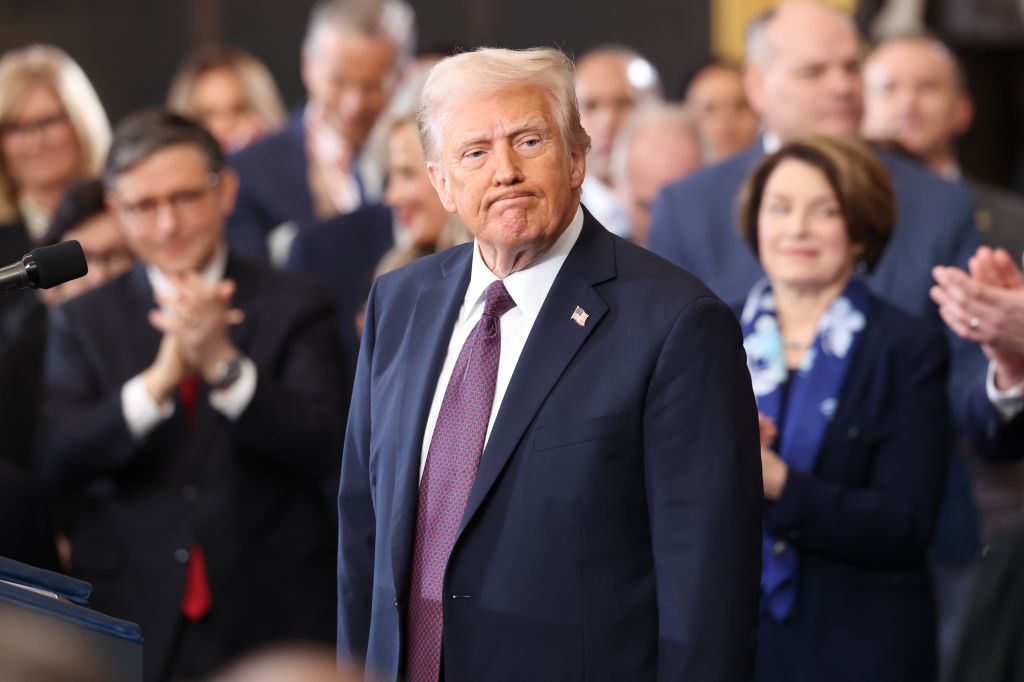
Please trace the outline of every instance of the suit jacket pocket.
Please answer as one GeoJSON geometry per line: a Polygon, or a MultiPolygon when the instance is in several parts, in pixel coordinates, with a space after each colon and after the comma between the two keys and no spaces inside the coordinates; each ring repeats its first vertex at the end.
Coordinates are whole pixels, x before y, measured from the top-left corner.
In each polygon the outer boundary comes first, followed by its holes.
{"type": "Polygon", "coordinates": [[[622,417],[620,413],[586,419],[539,425],[534,432],[534,451],[540,451],[563,447],[594,440],[613,437],[619,432],[622,417]]]}

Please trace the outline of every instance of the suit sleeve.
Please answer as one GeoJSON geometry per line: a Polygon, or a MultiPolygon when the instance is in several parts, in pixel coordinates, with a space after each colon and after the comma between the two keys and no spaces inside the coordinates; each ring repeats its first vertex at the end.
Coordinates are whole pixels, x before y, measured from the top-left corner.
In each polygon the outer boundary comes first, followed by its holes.
{"type": "Polygon", "coordinates": [[[373,588],[376,518],[371,489],[369,466],[371,435],[371,380],[376,328],[376,302],[377,284],[370,293],[366,311],[364,331],[357,369],[343,455],[338,500],[339,524],[338,587],[338,659],[364,660],[368,646],[373,588]]]}
{"type": "Polygon", "coordinates": [[[232,254],[251,261],[268,264],[270,258],[267,243],[268,234],[277,224],[266,212],[259,200],[258,193],[243,163],[239,163],[237,159],[232,159],[232,163],[241,179],[234,209],[228,219],[226,232],[232,254]]]}
{"type": "Polygon", "coordinates": [[[974,386],[970,390],[967,418],[967,433],[979,456],[994,462],[1004,462],[1024,458],[1024,411],[1005,423],[988,398],[985,383],[986,378],[983,374],[976,378],[974,386]]]}
{"type": "Polygon", "coordinates": [[[765,508],[765,530],[774,537],[785,538],[804,548],[845,560],[892,563],[914,560],[922,555],[930,541],[938,508],[945,489],[950,432],[943,392],[947,374],[947,357],[942,339],[937,334],[910,353],[893,359],[893,371],[900,373],[890,381],[896,392],[891,404],[886,406],[887,428],[862,456],[871,458],[873,465],[868,483],[852,485],[822,480],[813,473],[790,470],[781,499],[765,508]]]}
{"type": "Polygon", "coordinates": [[[756,644],[759,595],[762,492],[757,416],[739,326],[734,314],[719,300],[708,296],[691,302],[678,316],[662,348],[647,395],[644,418],[644,462],[655,566],[659,629],[658,680],[749,681],[756,644]]]}
{"type": "MultiPolygon", "coordinates": [[[[260,366],[256,388],[250,403],[231,427],[234,439],[249,453],[298,476],[317,480],[337,469],[348,402],[349,373],[337,332],[337,322],[333,306],[326,294],[317,290],[313,296],[306,290],[302,294],[308,301],[304,311],[283,336],[283,345],[273,366],[260,366]]],[[[295,298],[290,298],[281,305],[295,304],[295,298]]]]}
{"type": "Polygon", "coordinates": [[[685,256],[681,251],[677,238],[676,232],[678,228],[676,224],[677,214],[673,207],[673,200],[671,193],[674,187],[670,186],[659,193],[652,207],[652,219],[648,247],[651,251],[681,267],[686,267],[685,256]]]}
{"type": "Polygon", "coordinates": [[[67,306],[59,306],[50,313],[49,331],[47,336],[42,412],[36,460],[37,469],[46,480],[63,488],[75,487],[96,476],[114,472],[134,460],[143,446],[131,435],[122,410],[120,387],[105,386],[93,364],[86,345],[76,331],[82,325],[76,325],[67,306]]]}

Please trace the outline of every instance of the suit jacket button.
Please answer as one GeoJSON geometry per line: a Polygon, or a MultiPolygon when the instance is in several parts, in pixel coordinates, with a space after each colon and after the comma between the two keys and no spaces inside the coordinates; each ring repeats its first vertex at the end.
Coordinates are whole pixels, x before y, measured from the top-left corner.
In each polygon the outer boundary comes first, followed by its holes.
{"type": "Polygon", "coordinates": [[[184,548],[179,548],[174,551],[174,556],[177,561],[182,564],[186,564],[189,559],[189,551],[184,548]]]}
{"type": "Polygon", "coordinates": [[[187,485],[182,488],[182,494],[185,500],[190,501],[195,500],[198,494],[197,488],[191,485],[187,485]]]}
{"type": "Polygon", "coordinates": [[[395,608],[399,608],[399,600],[396,598],[393,603],[395,608]]]}
{"type": "Polygon", "coordinates": [[[773,554],[777,556],[784,554],[788,547],[786,542],[779,540],[774,542],[772,548],[773,554]]]}
{"type": "Polygon", "coordinates": [[[851,426],[847,432],[847,438],[851,440],[856,439],[860,434],[860,430],[858,426],[851,426]]]}

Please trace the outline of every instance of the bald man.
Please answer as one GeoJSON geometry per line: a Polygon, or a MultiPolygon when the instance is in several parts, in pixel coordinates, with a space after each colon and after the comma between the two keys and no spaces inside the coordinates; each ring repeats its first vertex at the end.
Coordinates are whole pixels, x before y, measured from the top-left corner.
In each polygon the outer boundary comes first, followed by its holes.
{"type": "Polygon", "coordinates": [[[615,138],[624,120],[640,104],[660,98],[661,92],[660,79],[652,64],[636,51],[622,46],[606,45],[587,52],[576,61],[575,84],[582,125],[591,138],[591,148],[587,156],[587,176],[583,186],[582,202],[610,231],[627,238],[631,232],[628,213],[615,189],[610,159],[615,138]]]}
{"type": "MultiPolygon", "coordinates": [[[[940,41],[927,35],[909,35],[886,40],[870,53],[865,64],[865,116],[861,131],[869,139],[895,141],[934,172],[948,179],[962,179],[961,170],[956,147],[957,139],[967,132],[973,120],[974,108],[955,55],[940,41]]],[[[973,192],[977,201],[976,222],[986,245],[1006,249],[1018,264],[1024,251],[1024,202],[1014,195],[971,178],[963,178],[973,192]]]]}

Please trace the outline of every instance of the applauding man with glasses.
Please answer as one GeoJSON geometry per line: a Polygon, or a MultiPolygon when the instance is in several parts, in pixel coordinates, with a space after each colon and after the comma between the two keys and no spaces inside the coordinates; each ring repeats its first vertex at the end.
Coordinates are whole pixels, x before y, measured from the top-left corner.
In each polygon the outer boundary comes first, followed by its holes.
{"type": "Polygon", "coordinates": [[[334,604],[321,597],[334,591],[334,533],[331,509],[323,492],[337,466],[347,401],[345,371],[329,296],[304,280],[232,257],[224,241],[224,220],[233,208],[237,183],[212,135],[190,120],[157,109],[131,116],[117,128],[104,175],[108,202],[120,221],[140,264],[121,277],[53,311],[47,352],[40,468],[62,493],[73,574],[94,584],[96,609],[141,624],[146,639],[145,680],[196,679],[247,650],[273,640],[334,639],[334,604]]]}

